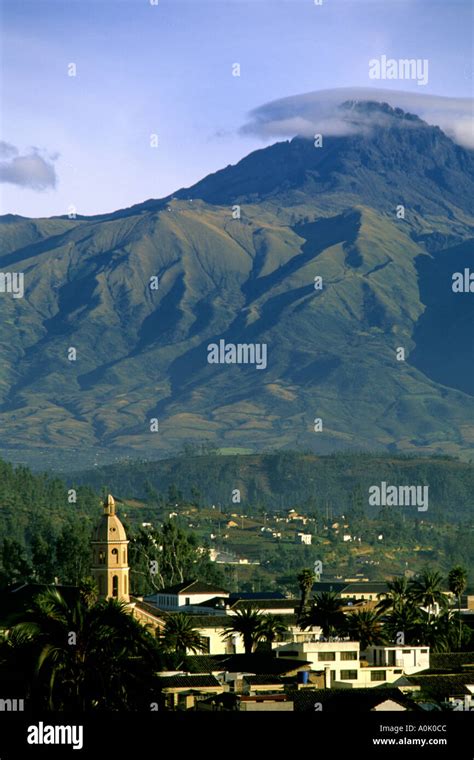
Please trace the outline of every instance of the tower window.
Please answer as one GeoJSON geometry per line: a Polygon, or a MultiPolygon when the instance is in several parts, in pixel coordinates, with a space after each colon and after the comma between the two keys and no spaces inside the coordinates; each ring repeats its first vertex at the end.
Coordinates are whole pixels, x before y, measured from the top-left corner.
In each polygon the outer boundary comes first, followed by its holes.
{"type": "Polygon", "coordinates": [[[102,550],[100,550],[99,553],[99,564],[105,564],[105,552],[102,550]]]}
{"type": "Polygon", "coordinates": [[[118,576],[114,575],[112,579],[112,595],[115,599],[116,598],[118,597],[118,576]]]}
{"type": "Polygon", "coordinates": [[[116,564],[117,563],[118,565],[119,559],[118,550],[115,548],[113,548],[111,554],[112,552],[112,557],[116,564]]]}

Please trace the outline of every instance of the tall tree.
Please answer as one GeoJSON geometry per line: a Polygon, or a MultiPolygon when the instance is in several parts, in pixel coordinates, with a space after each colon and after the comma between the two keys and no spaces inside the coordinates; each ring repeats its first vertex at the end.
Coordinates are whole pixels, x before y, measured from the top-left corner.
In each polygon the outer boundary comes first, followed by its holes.
{"type": "Polygon", "coordinates": [[[458,646],[461,650],[462,632],[461,607],[461,597],[467,585],[467,572],[465,568],[459,565],[457,565],[451,569],[448,575],[448,585],[449,589],[456,597],[458,606],[459,626],[459,633],[458,646]]]}
{"type": "Polygon", "coordinates": [[[57,710],[131,709],[152,691],[154,663],[158,661],[158,647],[155,638],[129,613],[124,604],[112,599],[93,603],[87,588],[67,599],[55,589],[49,589],[37,597],[19,622],[11,628],[12,645],[8,652],[10,663],[22,661],[24,654],[31,666],[27,679],[30,693],[37,694],[40,701],[38,707],[57,710]]]}
{"type": "Polygon", "coordinates": [[[408,601],[405,603],[395,603],[383,619],[384,625],[384,631],[387,636],[388,640],[396,644],[413,644],[417,643],[417,634],[419,629],[420,617],[420,611],[414,602],[408,601]],[[402,633],[402,638],[399,637],[402,633]]]}
{"type": "Polygon", "coordinates": [[[378,610],[368,609],[350,613],[347,617],[347,629],[350,635],[360,642],[361,651],[364,651],[367,647],[386,643],[381,620],[381,614],[378,610]]]}
{"type": "Polygon", "coordinates": [[[314,626],[321,626],[324,637],[329,638],[341,634],[345,629],[345,616],[342,610],[342,601],[336,592],[322,592],[314,597],[314,601],[312,607],[299,623],[302,629],[314,626]]]}
{"type": "Polygon", "coordinates": [[[55,574],[61,583],[77,585],[88,576],[92,562],[90,538],[90,525],[83,520],[71,519],[65,524],[56,540],[56,561],[55,574]]]}
{"type": "MultiPolygon", "coordinates": [[[[429,645],[432,652],[449,652],[454,651],[458,647],[459,637],[458,614],[453,609],[443,608],[437,616],[430,616],[429,612],[422,610],[419,611],[419,618],[417,628],[417,643],[421,645],[429,645]]],[[[470,633],[466,626],[461,627],[461,640],[465,632],[467,641],[470,637],[470,633]]]]}
{"type": "Polygon", "coordinates": [[[260,615],[260,623],[259,630],[261,639],[266,643],[268,648],[271,650],[273,644],[278,636],[281,636],[288,632],[288,627],[284,622],[281,616],[273,615],[275,614],[267,614],[260,615]]]}
{"type": "Polygon", "coordinates": [[[168,586],[198,577],[203,580],[223,586],[224,581],[220,568],[210,561],[208,553],[201,550],[194,535],[183,530],[171,520],[164,523],[161,529],[146,530],[141,529],[136,533],[129,531],[130,540],[129,555],[131,570],[131,583],[132,593],[143,595],[156,592],[168,586]]]}
{"type": "Polygon", "coordinates": [[[26,582],[32,579],[33,572],[32,568],[26,557],[25,549],[16,539],[4,538],[0,552],[0,556],[2,568],[0,572],[0,585],[7,585],[22,581],[26,582]]]}
{"type": "Polygon", "coordinates": [[[393,578],[391,581],[387,581],[387,590],[386,594],[378,594],[379,600],[377,606],[379,610],[383,611],[391,609],[399,609],[412,601],[411,588],[408,580],[405,576],[393,578]]]}
{"type": "Polygon", "coordinates": [[[446,606],[446,597],[443,591],[443,579],[439,572],[426,569],[411,582],[411,594],[415,602],[427,608],[428,620],[431,620],[431,613],[433,606],[438,605],[442,608],[446,606]]]}
{"type": "Polygon", "coordinates": [[[298,583],[301,594],[300,603],[298,613],[298,619],[302,619],[307,610],[311,592],[315,582],[315,574],[310,568],[304,568],[297,576],[298,583]]]}
{"type": "Polygon", "coordinates": [[[236,634],[240,634],[243,640],[245,654],[251,654],[257,643],[262,639],[261,620],[261,613],[259,609],[251,605],[246,605],[242,608],[237,610],[235,614],[231,616],[231,621],[224,631],[224,638],[228,639],[236,634]]]}
{"type": "Polygon", "coordinates": [[[166,652],[176,652],[178,656],[183,657],[189,652],[193,654],[204,651],[205,647],[203,640],[198,631],[194,628],[192,618],[183,612],[166,615],[165,626],[159,637],[160,644],[166,652]]]}

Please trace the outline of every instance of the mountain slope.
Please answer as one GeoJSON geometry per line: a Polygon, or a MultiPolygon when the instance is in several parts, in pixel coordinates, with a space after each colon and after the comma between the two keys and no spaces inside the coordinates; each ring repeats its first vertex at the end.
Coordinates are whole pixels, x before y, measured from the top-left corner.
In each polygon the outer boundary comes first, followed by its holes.
{"type": "Polygon", "coordinates": [[[451,203],[470,214],[474,212],[473,186],[474,160],[472,153],[456,145],[437,127],[430,127],[418,117],[390,107],[386,104],[350,102],[342,105],[350,115],[349,124],[362,132],[343,137],[325,137],[322,148],[316,150],[312,140],[299,138],[254,152],[234,166],[230,166],[207,177],[188,190],[182,190],[174,195],[181,198],[197,197],[211,203],[235,203],[240,198],[247,201],[256,198],[280,196],[283,190],[298,190],[315,195],[337,192],[355,194],[358,199],[382,211],[398,196],[398,201],[427,212],[446,211],[451,203]]]}
{"type": "MultiPolygon", "coordinates": [[[[323,513],[329,506],[337,514],[348,514],[357,502],[368,514],[377,515],[381,509],[368,504],[369,486],[384,480],[389,483],[430,483],[427,521],[462,522],[472,516],[472,493],[474,486],[474,469],[471,465],[452,458],[380,455],[346,453],[321,457],[313,454],[288,451],[246,455],[198,454],[191,450],[175,457],[154,462],[137,462],[113,464],[74,474],[74,482],[99,490],[105,488],[123,498],[142,498],[155,503],[157,494],[166,500],[169,488],[180,491],[185,501],[193,502],[199,491],[201,504],[232,509],[232,493],[238,487],[241,495],[240,509],[246,514],[258,504],[270,510],[296,508],[304,513],[323,513]]],[[[421,514],[416,510],[406,509],[397,518],[417,519],[421,514]]]]}
{"type": "Polygon", "coordinates": [[[421,120],[383,105],[350,104],[355,119],[378,113],[377,125],[361,135],[325,139],[321,149],[301,137],[263,149],[168,199],[151,201],[107,216],[36,220],[2,217],[0,271],[25,272],[25,298],[1,294],[0,420],[3,432],[1,452],[10,458],[54,464],[58,447],[63,458],[85,465],[125,454],[159,455],[180,448],[184,442],[206,440],[217,446],[244,448],[301,447],[323,453],[342,448],[388,449],[469,456],[474,436],[472,294],[452,294],[451,275],[472,263],[474,176],[473,155],[421,120]],[[268,367],[260,371],[253,365],[207,364],[207,346],[222,339],[230,343],[267,343],[268,367]],[[323,418],[323,431],[314,432],[314,418],[323,418]],[[150,432],[151,418],[159,419],[159,432],[150,432]],[[406,361],[395,359],[398,347],[405,348],[406,361]],[[150,289],[150,277],[159,277],[159,290],[150,289]],[[399,203],[405,206],[405,219],[396,218],[399,203]],[[241,219],[233,219],[234,204],[240,205],[241,219]],[[76,361],[67,360],[70,347],[77,351],[76,361]],[[316,276],[324,278],[321,291],[314,286],[316,276]]]}

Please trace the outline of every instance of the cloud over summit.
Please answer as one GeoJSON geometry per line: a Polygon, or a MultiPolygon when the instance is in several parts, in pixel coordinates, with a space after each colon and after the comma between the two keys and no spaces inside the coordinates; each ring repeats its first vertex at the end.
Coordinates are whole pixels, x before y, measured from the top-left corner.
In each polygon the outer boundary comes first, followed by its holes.
{"type": "Polygon", "coordinates": [[[468,98],[455,98],[377,88],[352,87],[323,90],[291,96],[266,103],[250,112],[250,119],[241,129],[242,134],[254,134],[264,138],[275,137],[291,137],[297,134],[310,137],[317,133],[339,136],[370,131],[371,127],[378,123],[379,116],[367,114],[366,118],[355,118],[350,109],[341,107],[346,101],[375,101],[387,103],[391,106],[416,115],[428,123],[439,127],[458,144],[474,150],[473,101],[468,98]]]}

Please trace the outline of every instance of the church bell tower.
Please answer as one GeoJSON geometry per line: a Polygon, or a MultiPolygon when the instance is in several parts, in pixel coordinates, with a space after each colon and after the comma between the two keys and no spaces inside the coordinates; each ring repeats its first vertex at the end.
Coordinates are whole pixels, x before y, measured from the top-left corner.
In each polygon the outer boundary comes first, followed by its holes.
{"type": "Polygon", "coordinates": [[[113,598],[127,603],[130,601],[129,590],[128,542],[124,527],[115,512],[115,500],[109,494],[103,505],[103,514],[94,534],[92,542],[92,550],[93,554],[92,575],[98,587],[99,593],[99,598],[106,599],[113,598]]]}

